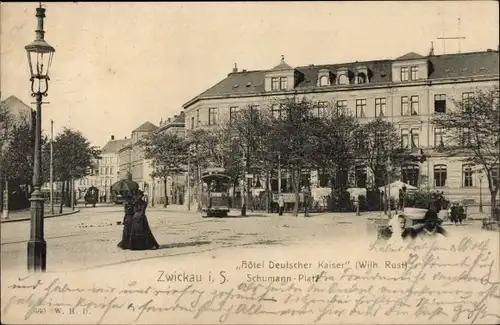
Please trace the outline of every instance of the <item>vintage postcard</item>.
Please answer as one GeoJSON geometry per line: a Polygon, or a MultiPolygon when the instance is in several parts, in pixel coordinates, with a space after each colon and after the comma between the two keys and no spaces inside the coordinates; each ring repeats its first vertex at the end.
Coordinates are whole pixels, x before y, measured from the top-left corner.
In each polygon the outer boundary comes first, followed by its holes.
{"type": "Polygon", "coordinates": [[[398,2],[331,2],[125,2],[121,3],[53,2],[1,2],[0,210],[1,246],[1,324],[500,324],[500,150],[498,4],[492,1],[398,2]]]}

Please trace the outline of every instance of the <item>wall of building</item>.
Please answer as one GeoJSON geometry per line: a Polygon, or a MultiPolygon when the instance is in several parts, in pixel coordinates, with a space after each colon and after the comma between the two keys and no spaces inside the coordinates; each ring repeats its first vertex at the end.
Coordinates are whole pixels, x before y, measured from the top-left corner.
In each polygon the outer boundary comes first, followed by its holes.
{"type": "MultiPolygon", "coordinates": [[[[375,108],[375,99],[380,98],[385,98],[385,118],[395,124],[398,131],[413,129],[419,136],[419,148],[426,150],[431,150],[439,140],[435,135],[435,131],[431,121],[434,114],[434,95],[446,95],[446,110],[454,108],[453,100],[461,100],[463,93],[486,89],[498,84],[498,80],[477,78],[473,79],[465,79],[424,81],[398,85],[391,84],[383,85],[374,85],[366,84],[332,90],[321,90],[315,89],[303,95],[314,101],[325,101],[333,105],[340,100],[347,100],[347,106],[353,114],[358,116],[360,123],[366,123],[374,119],[377,115],[375,108]],[[405,95],[407,97],[418,96],[418,115],[402,115],[402,99],[405,95]],[[366,99],[366,108],[364,116],[356,113],[356,101],[360,99],[366,99]]],[[[433,155],[428,161],[419,165],[421,179],[420,186],[425,188],[442,190],[454,199],[472,198],[479,201],[479,183],[480,173],[474,173],[472,186],[465,186],[464,181],[463,164],[460,158],[450,159],[433,155]],[[434,167],[438,165],[446,165],[447,178],[444,186],[435,186],[434,167]]],[[[210,99],[203,99],[198,101],[186,108],[186,130],[192,129],[191,120],[195,117],[195,128],[209,124],[209,108],[216,108],[220,121],[228,120],[230,107],[237,106],[241,109],[253,105],[259,105],[263,107],[270,107],[272,100],[285,96],[260,96],[210,99]]],[[[487,187],[487,181],[484,177],[482,182],[483,196],[483,201],[489,201],[487,187]]]]}

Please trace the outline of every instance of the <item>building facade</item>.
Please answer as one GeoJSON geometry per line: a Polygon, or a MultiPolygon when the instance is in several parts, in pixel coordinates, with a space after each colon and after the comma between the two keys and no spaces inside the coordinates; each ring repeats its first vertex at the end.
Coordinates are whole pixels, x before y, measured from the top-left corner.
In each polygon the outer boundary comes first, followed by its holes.
{"type": "MultiPolygon", "coordinates": [[[[163,179],[156,178],[152,181],[151,196],[154,200],[155,204],[165,204],[165,192],[167,196],[169,204],[184,204],[185,202],[186,189],[185,182],[186,176],[183,172],[167,178],[166,183],[163,179]],[[166,191],[164,190],[166,185],[166,191]]],[[[180,114],[168,119],[164,121],[160,121],[158,130],[153,131],[159,135],[165,133],[172,134],[176,134],[183,139],[185,135],[185,116],[183,111],[180,114]]],[[[152,173],[154,167],[150,164],[150,174],[152,173]]]]}
{"type": "Polygon", "coordinates": [[[139,144],[140,139],[146,135],[158,129],[158,127],[148,121],[147,121],[131,132],[131,140],[128,142],[118,150],[118,155],[119,177],[123,178],[130,172],[133,180],[137,182],[142,190],[144,190],[147,195],[151,195],[149,188],[152,181],[151,172],[152,171],[150,162],[144,158],[144,153],[139,144]]]}
{"type": "Polygon", "coordinates": [[[115,139],[114,135],[111,135],[110,139],[104,146],[101,152],[101,158],[99,161],[98,178],[97,182],[99,191],[99,193],[105,196],[105,200],[107,203],[110,199],[111,194],[110,191],[110,187],[121,178],[119,170],[119,150],[123,147],[130,143],[131,139],[115,139]]]}
{"type": "MultiPolygon", "coordinates": [[[[426,162],[401,166],[401,177],[403,181],[422,188],[441,190],[453,199],[473,198],[477,200],[480,185],[487,190],[487,182],[474,166],[463,164],[460,158],[451,159],[440,155],[435,150],[443,138],[443,131],[432,126],[432,117],[436,114],[444,114],[453,107],[453,100],[469,99],[477,90],[490,88],[499,83],[499,51],[489,50],[482,52],[424,56],[414,53],[409,53],[396,59],[346,63],[316,66],[312,65],[293,68],[286,63],[283,56],[279,65],[269,70],[239,71],[235,68],[225,79],[184,104],[187,130],[207,125],[212,126],[224,120],[230,120],[233,114],[246,107],[272,107],[273,100],[282,99],[291,95],[305,96],[317,103],[318,111],[334,106],[345,107],[351,110],[361,123],[366,123],[379,116],[393,123],[401,134],[402,146],[414,149],[422,149],[429,158],[426,162]]],[[[311,175],[313,186],[320,187],[318,175],[311,175]]],[[[489,200],[489,196],[485,195],[483,200],[489,200]]]]}

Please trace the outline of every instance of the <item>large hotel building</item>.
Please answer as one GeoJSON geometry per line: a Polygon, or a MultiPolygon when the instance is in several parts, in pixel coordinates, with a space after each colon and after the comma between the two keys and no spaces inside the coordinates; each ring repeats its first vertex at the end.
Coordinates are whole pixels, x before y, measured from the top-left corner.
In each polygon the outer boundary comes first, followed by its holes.
{"type": "MultiPolygon", "coordinates": [[[[448,158],[438,154],[435,149],[442,139],[443,131],[433,126],[431,117],[435,114],[444,114],[453,107],[452,99],[461,100],[473,96],[478,89],[487,89],[499,83],[499,50],[489,50],[482,52],[423,56],[416,53],[409,53],[395,59],[293,67],[289,66],[282,56],[280,64],[269,70],[240,71],[236,68],[218,83],[184,104],[186,130],[214,124],[231,117],[232,113],[249,106],[269,106],[270,100],[292,95],[305,96],[317,103],[318,109],[333,104],[349,108],[362,124],[380,116],[394,123],[401,135],[403,144],[418,146],[430,157],[426,162],[401,166],[401,180],[423,188],[440,190],[453,199],[479,199],[479,186],[483,186],[484,200],[488,201],[487,181],[475,167],[465,164],[458,158],[448,158]]],[[[312,175],[312,186],[321,186],[317,176],[312,175]]],[[[367,178],[372,178],[369,172],[367,178]]]]}

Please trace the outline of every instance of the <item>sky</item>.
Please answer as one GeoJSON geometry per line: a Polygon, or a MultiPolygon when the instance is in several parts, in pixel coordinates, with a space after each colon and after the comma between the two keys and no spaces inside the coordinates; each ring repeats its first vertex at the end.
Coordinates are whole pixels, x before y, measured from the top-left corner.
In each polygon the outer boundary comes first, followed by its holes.
{"type": "MultiPolygon", "coordinates": [[[[113,134],[116,138],[130,137],[131,131],[147,120],[158,126],[159,121],[180,113],[183,104],[226,77],[236,62],[239,69],[256,70],[269,69],[278,64],[283,54],[288,65],[297,66],[395,58],[410,52],[426,55],[433,40],[436,54],[443,54],[443,43],[437,37],[465,36],[460,46],[462,52],[484,51],[489,48],[498,49],[499,19],[498,2],[492,1],[375,2],[274,2],[142,3],[138,2],[116,3],[46,3],[45,40],[56,49],[50,72],[51,81],[43,109],[43,129],[48,130],[52,118],[56,134],[66,127],[81,131],[94,145],[103,146],[113,134]]],[[[24,46],[35,39],[37,3],[11,3],[1,3],[0,86],[2,100],[13,94],[34,108],[30,94],[29,71],[24,46]]],[[[458,41],[446,41],[446,53],[459,52],[458,41]]]]}

